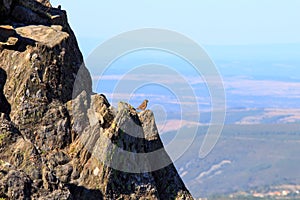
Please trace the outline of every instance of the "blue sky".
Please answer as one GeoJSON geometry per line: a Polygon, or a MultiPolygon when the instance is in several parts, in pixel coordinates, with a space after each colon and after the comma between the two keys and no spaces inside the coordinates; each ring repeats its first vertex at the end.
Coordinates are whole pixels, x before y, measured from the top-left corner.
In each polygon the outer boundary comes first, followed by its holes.
{"type": "MultiPolygon", "coordinates": [[[[186,36],[203,46],[216,65],[223,78],[227,97],[228,107],[290,107],[299,107],[300,89],[300,11],[300,0],[205,0],[193,0],[189,1],[169,0],[160,1],[156,0],[107,1],[91,0],[86,1],[52,0],[52,6],[62,5],[62,9],[67,10],[69,22],[75,33],[85,58],[98,46],[105,41],[121,33],[142,28],[159,28],[173,30],[186,36]]],[[[151,63],[153,56],[148,54],[144,56],[133,57],[129,55],[126,59],[120,60],[119,64],[111,67],[117,69],[107,76],[109,85],[117,81],[121,78],[120,72],[125,73],[127,69],[120,70],[124,65],[132,66],[138,61],[142,60],[140,64],[151,63]]],[[[174,58],[170,58],[166,63],[176,68],[183,68],[183,64],[174,58]]],[[[108,95],[113,91],[107,91],[109,87],[97,90],[108,95]]],[[[148,94],[140,94],[134,98],[140,101],[148,94]]],[[[197,89],[199,98],[203,93],[199,85],[197,89]]],[[[91,71],[96,66],[88,66],[91,71]]],[[[156,104],[155,98],[153,97],[151,102],[156,104]]],[[[202,103],[208,103],[206,98],[202,103]]],[[[154,56],[159,60],[160,55],[154,56]]],[[[168,102],[174,102],[170,98],[168,102]]]]}
{"type": "Polygon", "coordinates": [[[192,0],[188,1],[170,0],[159,1],[155,0],[148,1],[144,0],[118,1],[114,0],[108,1],[91,0],[83,1],[57,0],[52,0],[51,3],[55,6],[61,4],[63,9],[67,10],[71,25],[77,36],[84,54],[87,55],[96,45],[113,36],[126,31],[147,27],[162,28],[174,30],[186,35],[197,42],[202,45],[228,45],[257,44],[300,43],[300,1],[296,0],[228,0],[224,1],[220,0],[192,0]]]}

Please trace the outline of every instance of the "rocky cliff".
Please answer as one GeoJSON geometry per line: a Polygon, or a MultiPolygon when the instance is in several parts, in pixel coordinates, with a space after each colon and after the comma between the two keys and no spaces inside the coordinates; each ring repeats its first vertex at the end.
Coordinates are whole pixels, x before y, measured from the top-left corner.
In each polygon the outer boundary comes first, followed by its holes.
{"type": "Polygon", "coordinates": [[[47,0],[0,0],[0,147],[0,199],[131,199],[192,199],[167,154],[163,149],[163,145],[159,137],[152,111],[148,110],[139,113],[129,104],[120,102],[117,108],[111,107],[104,95],[92,93],[90,74],[83,64],[83,59],[75,37],[67,21],[66,12],[57,8],[53,8],[47,0]],[[162,149],[158,157],[144,156],[159,149],[162,149]],[[76,78],[80,79],[75,92],[73,86],[76,78]],[[165,167],[163,163],[171,163],[165,167]],[[77,70],[81,70],[80,77],[77,70]]]}

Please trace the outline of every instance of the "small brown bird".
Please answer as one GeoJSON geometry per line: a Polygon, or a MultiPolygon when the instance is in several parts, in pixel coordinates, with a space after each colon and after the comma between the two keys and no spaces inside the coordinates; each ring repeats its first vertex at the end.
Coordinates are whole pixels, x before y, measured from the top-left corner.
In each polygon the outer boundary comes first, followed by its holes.
{"type": "Polygon", "coordinates": [[[140,106],[138,106],[137,110],[145,110],[147,106],[148,100],[146,100],[148,99],[144,100],[140,106]]]}

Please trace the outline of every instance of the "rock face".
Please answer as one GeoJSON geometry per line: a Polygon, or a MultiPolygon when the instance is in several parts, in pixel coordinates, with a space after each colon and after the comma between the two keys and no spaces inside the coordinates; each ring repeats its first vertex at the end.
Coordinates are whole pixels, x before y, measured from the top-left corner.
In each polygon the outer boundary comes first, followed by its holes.
{"type": "Polygon", "coordinates": [[[66,12],[52,7],[47,0],[0,0],[0,129],[0,198],[9,199],[128,199],[192,199],[171,161],[164,149],[157,130],[153,113],[149,110],[139,113],[128,104],[120,102],[117,109],[111,106],[104,95],[93,94],[91,87],[91,76],[83,64],[83,59],[74,35],[67,22],[66,12]],[[161,151],[158,157],[145,156],[159,149],[161,151]],[[79,85],[73,90],[76,77],[80,80],[79,85]]]}

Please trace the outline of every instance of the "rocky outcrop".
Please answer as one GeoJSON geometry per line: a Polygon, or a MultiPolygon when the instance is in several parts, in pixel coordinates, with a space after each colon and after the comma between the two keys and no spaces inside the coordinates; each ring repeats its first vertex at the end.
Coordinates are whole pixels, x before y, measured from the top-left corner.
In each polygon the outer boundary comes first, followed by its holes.
{"type": "Polygon", "coordinates": [[[67,22],[66,12],[52,7],[47,0],[0,0],[0,114],[0,198],[9,199],[182,199],[192,199],[171,161],[164,149],[157,130],[153,113],[149,110],[139,113],[127,103],[119,103],[118,108],[112,107],[104,95],[93,94],[91,88],[91,77],[84,65],[83,60],[74,35],[67,22]],[[147,156],[156,150],[160,150],[159,156],[147,156]],[[76,78],[80,79],[75,92],[73,87],[76,78]]]}
{"type": "Polygon", "coordinates": [[[71,145],[69,150],[72,160],[72,182],[76,185],[84,185],[90,188],[98,188],[102,195],[109,199],[139,199],[143,198],[150,199],[192,199],[166,152],[163,149],[163,145],[158,134],[153,113],[149,110],[139,113],[129,104],[120,102],[117,110],[107,104],[104,96],[96,94],[90,97],[84,92],[69,103],[75,106],[68,106],[70,113],[73,113],[72,126],[79,122],[88,124],[84,130],[71,145]],[[162,148],[161,154],[157,157],[148,157],[143,155],[162,148]],[[164,167],[156,167],[162,163],[172,163],[164,167]],[[77,168],[79,162],[82,168],[77,168]],[[79,105],[82,106],[78,109],[79,105]]]}

